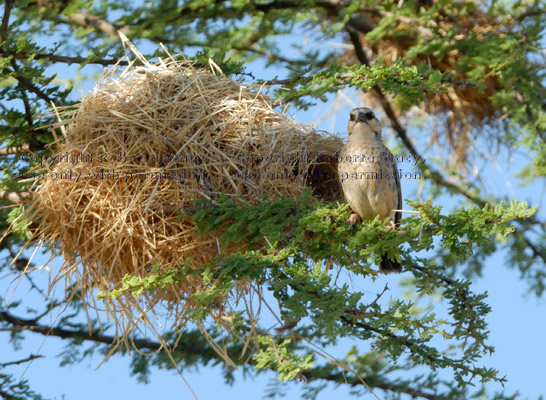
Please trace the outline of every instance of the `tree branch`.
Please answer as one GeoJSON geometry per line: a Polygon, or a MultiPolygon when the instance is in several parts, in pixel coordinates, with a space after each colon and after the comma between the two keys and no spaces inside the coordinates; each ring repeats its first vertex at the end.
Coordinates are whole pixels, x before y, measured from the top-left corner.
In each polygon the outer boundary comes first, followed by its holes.
{"type": "Polygon", "coordinates": [[[347,27],[347,31],[352,44],[356,55],[359,62],[363,65],[369,66],[370,64],[368,59],[360,42],[359,35],[355,30],[350,27],[347,27]]]}
{"type": "Polygon", "coordinates": [[[21,93],[21,99],[23,103],[25,111],[25,118],[29,128],[32,129],[34,122],[33,112],[26,91],[21,88],[19,88],[19,89],[21,93]]]}
{"type": "Polygon", "coordinates": [[[123,65],[128,65],[128,61],[124,60],[108,59],[89,60],[85,57],[77,56],[64,56],[52,54],[38,54],[22,52],[18,53],[8,51],[4,51],[0,50],[0,56],[5,57],[12,57],[16,59],[27,59],[30,57],[34,57],[34,59],[43,60],[48,60],[52,62],[66,63],[67,65],[84,63],[91,64],[96,64],[104,66],[112,65],[116,64],[123,65]]]}
{"type": "Polygon", "coordinates": [[[0,148],[0,156],[2,156],[14,154],[26,154],[30,152],[30,147],[28,144],[24,144],[20,146],[12,146],[8,147],[0,148]]]}
{"type": "Polygon", "coordinates": [[[70,14],[68,16],[69,21],[83,27],[93,27],[98,31],[103,33],[116,40],[119,40],[119,31],[127,30],[127,27],[119,29],[111,23],[98,17],[88,13],[82,12],[70,14]]]}
{"type": "MultiPolygon", "coordinates": [[[[86,332],[79,330],[71,330],[58,327],[51,327],[39,324],[35,319],[25,319],[17,317],[6,311],[0,311],[0,321],[4,321],[9,323],[20,331],[28,331],[41,334],[45,336],[54,336],[63,339],[85,340],[109,345],[113,345],[117,343],[119,339],[117,337],[90,332],[86,332]]],[[[151,350],[160,350],[165,347],[158,342],[138,338],[130,341],[138,348],[143,348],[151,350]]],[[[195,355],[201,354],[206,350],[201,347],[179,342],[177,348],[188,354],[195,355]]]]}
{"type": "MultiPolygon", "coordinates": [[[[339,319],[345,325],[357,327],[366,331],[375,333],[381,336],[385,336],[396,341],[408,349],[413,354],[417,353],[415,347],[419,343],[401,336],[399,336],[389,331],[383,330],[362,322],[353,320],[356,318],[360,318],[362,314],[361,310],[350,309],[346,309],[339,319]]],[[[294,283],[290,284],[296,291],[302,290],[307,294],[314,296],[317,299],[322,300],[322,295],[316,290],[307,290],[303,284],[299,283],[294,280],[294,283]]],[[[438,361],[438,360],[428,354],[422,355],[422,356],[427,358],[431,363],[438,361]]],[[[282,273],[281,274],[286,280],[289,276],[282,273]]]]}
{"type": "MultiPolygon", "coordinates": [[[[282,79],[277,79],[261,81],[260,83],[267,86],[280,85],[289,85],[294,84],[298,82],[309,82],[313,80],[315,76],[304,76],[302,77],[298,77],[282,79]]],[[[340,85],[346,85],[351,84],[351,81],[355,78],[355,74],[343,73],[338,75],[338,81],[340,85]]],[[[466,82],[455,81],[450,79],[447,79],[441,82],[461,86],[474,86],[473,84],[466,82]]],[[[420,75],[424,80],[428,79],[428,76],[422,74],[420,75]]],[[[365,57],[364,53],[361,54],[365,57]]]]}
{"type": "MultiPolygon", "coordinates": [[[[435,400],[444,398],[431,393],[428,393],[421,390],[402,385],[396,384],[392,382],[382,381],[370,385],[368,382],[367,385],[373,388],[378,388],[382,390],[409,395],[413,398],[423,398],[429,400],[435,400]]],[[[319,380],[319,379],[340,384],[341,383],[347,384],[353,387],[355,386],[362,385],[366,382],[366,376],[362,376],[362,380],[358,378],[348,379],[346,374],[338,373],[331,373],[327,375],[320,374],[320,378],[313,374],[313,371],[304,371],[300,374],[305,377],[309,382],[319,380]]]]}
{"type": "Polygon", "coordinates": [[[22,76],[19,76],[17,72],[19,68],[18,67],[14,59],[12,59],[10,63],[12,65],[14,72],[12,75],[18,82],[30,92],[34,93],[41,99],[45,101],[49,104],[54,100],[50,97],[39,88],[31,83],[29,80],[22,76]]]}
{"type": "Polygon", "coordinates": [[[0,390],[0,395],[3,399],[8,400],[13,400],[14,398],[14,396],[2,390],[0,390]]]}
{"type": "MultiPolygon", "coordinates": [[[[324,9],[327,15],[333,17],[339,17],[341,13],[349,4],[346,2],[339,0],[320,0],[315,2],[315,6],[324,9]]],[[[253,6],[259,11],[268,12],[272,10],[301,8],[301,5],[299,1],[285,0],[279,0],[268,3],[253,6]]],[[[351,16],[347,24],[349,26],[363,33],[367,33],[374,29],[374,27],[364,16],[360,15],[358,16],[351,16]]]]}
{"type": "Polygon", "coordinates": [[[4,367],[12,365],[16,365],[31,361],[35,359],[41,358],[45,357],[41,355],[33,355],[31,354],[30,356],[24,359],[19,360],[5,363],[0,363],[0,367],[4,367]]]}
{"type": "Polygon", "coordinates": [[[14,0],[6,0],[4,6],[4,14],[2,20],[2,24],[0,30],[0,44],[4,44],[3,43],[6,39],[9,25],[9,21],[11,12],[11,10],[14,4],[14,0]]]}
{"type": "MultiPolygon", "coordinates": [[[[70,330],[58,327],[50,327],[38,324],[37,319],[25,319],[17,317],[6,311],[0,311],[0,321],[4,321],[10,323],[17,331],[28,331],[41,334],[47,336],[53,336],[65,339],[84,340],[109,345],[115,345],[119,339],[117,337],[74,330],[70,330]]],[[[434,400],[433,396],[417,389],[408,388],[388,382],[383,381],[374,386],[386,391],[409,394],[411,396],[434,400]]],[[[175,351],[180,351],[190,355],[201,355],[210,350],[183,341],[179,341],[175,351]]],[[[309,380],[324,380],[328,381],[341,382],[341,377],[345,383],[347,379],[339,374],[332,374],[325,376],[318,375],[313,375],[313,371],[305,371],[301,374],[309,380]]],[[[165,347],[158,342],[152,341],[145,339],[133,339],[132,342],[138,349],[161,350],[165,347]]],[[[355,379],[347,383],[354,386],[363,383],[359,380],[355,379]]],[[[42,356],[32,356],[27,359],[19,362],[30,361],[31,357],[37,358],[42,356]]]]}
{"type": "Polygon", "coordinates": [[[13,191],[2,189],[0,189],[0,200],[8,201],[14,204],[18,204],[30,202],[32,199],[32,194],[27,191],[13,191]]]}

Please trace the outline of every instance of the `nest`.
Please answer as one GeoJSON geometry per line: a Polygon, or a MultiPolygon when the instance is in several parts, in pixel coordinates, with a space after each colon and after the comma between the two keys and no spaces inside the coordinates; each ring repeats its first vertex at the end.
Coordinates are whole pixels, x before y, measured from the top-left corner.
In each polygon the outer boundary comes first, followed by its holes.
{"type": "MultiPolygon", "coordinates": [[[[397,26],[386,36],[375,42],[368,40],[365,35],[361,35],[362,44],[377,54],[386,65],[392,66],[399,58],[403,58],[411,65],[428,64],[432,69],[449,73],[456,84],[449,87],[445,93],[437,94],[428,94],[420,108],[429,114],[441,116],[438,126],[442,128],[439,132],[434,127],[432,140],[435,144],[441,136],[445,137],[453,152],[460,167],[467,163],[467,150],[472,147],[475,135],[484,133],[483,129],[474,129],[483,127],[484,123],[489,124],[497,120],[502,113],[501,105],[493,104],[490,97],[503,88],[495,74],[486,77],[483,87],[462,83],[470,81],[469,71],[464,71],[459,65],[465,55],[452,44],[453,49],[438,57],[427,54],[409,55],[408,51],[420,40],[429,41],[435,38],[438,33],[446,33],[455,23],[467,35],[475,34],[478,40],[484,40],[487,35],[494,34],[503,37],[502,29],[506,27],[506,23],[501,23],[478,9],[464,11],[456,21],[451,18],[444,18],[440,15],[437,19],[429,20],[426,26],[417,26],[416,22],[408,17],[400,15],[396,19],[397,26]]],[[[367,15],[372,25],[377,26],[381,19],[393,16],[385,12],[374,12],[367,15]]],[[[366,103],[379,108],[381,103],[371,94],[364,94],[366,103]]],[[[350,63],[359,62],[351,49],[346,55],[350,63]]],[[[456,41],[465,38],[462,33],[452,39],[456,41]]]]}
{"type": "MultiPolygon", "coordinates": [[[[245,245],[221,249],[216,237],[211,234],[196,237],[197,225],[183,212],[193,206],[196,199],[214,200],[222,193],[241,203],[258,204],[267,193],[270,199],[282,197],[298,198],[306,187],[311,186],[315,196],[329,200],[341,199],[337,178],[335,158],[319,156],[334,154],[341,146],[340,138],[319,134],[274,111],[269,101],[257,88],[247,87],[220,74],[194,67],[190,62],[170,60],[138,67],[130,65],[120,74],[111,69],[94,90],[82,98],[77,107],[61,110],[59,125],[64,135],[53,143],[56,157],[35,189],[31,213],[39,216],[40,224],[35,235],[43,241],[56,245],[64,260],[59,276],[76,285],[87,305],[93,304],[97,291],[109,292],[120,288],[125,275],[143,277],[188,263],[191,268],[209,262],[220,253],[224,254],[235,251],[245,245]]],[[[193,307],[192,295],[205,287],[200,277],[190,277],[162,290],[143,293],[138,300],[128,293],[104,300],[110,316],[124,335],[134,328],[134,321],[147,319],[141,315],[165,306],[181,317],[187,307],[193,307]]],[[[215,301],[216,316],[225,313],[229,298],[215,301]]]]}

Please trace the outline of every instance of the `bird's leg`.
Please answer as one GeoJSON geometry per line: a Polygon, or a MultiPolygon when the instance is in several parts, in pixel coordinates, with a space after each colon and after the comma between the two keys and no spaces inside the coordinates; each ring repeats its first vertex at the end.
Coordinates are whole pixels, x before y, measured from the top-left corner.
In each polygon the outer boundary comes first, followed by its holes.
{"type": "Polygon", "coordinates": [[[386,227],[387,232],[391,231],[391,230],[395,229],[395,224],[394,220],[390,219],[388,223],[387,228],[386,227]]]}
{"type": "Polygon", "coordinates": [[[349,223],[350,227],[352,228],[361,218],[359,214],[353,213],[349,219],[348,218],[347,223],[349,223]]]}

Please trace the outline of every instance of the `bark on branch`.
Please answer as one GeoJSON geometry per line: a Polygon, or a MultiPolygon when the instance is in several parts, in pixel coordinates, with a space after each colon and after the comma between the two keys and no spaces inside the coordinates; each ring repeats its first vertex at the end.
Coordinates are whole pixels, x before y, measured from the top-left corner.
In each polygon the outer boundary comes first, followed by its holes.
{"type": "Polygon", "coordinates": [[[112,65],[116,64],[123,65],[128,65],[128,61],[124,60],[110,59],[106,59],[90,60],[86,57],[76,56],[65,56],[48,53],[44,54],[34,54],[23,52],[16,53],[14,52],[0,50],[0,56],[5,57],[12,57],[16,59],[21,59],[25,60],[32,56],[34,59],[43,60],[47,60],[53,62],[64,63],[69,65],[74,64],[80,64],[84,63],[91,64],[96,64],[104,66],[112,65]]]}
{"type": "Polygon", "coordinates": [[[93,27],[98,31],[103,33],[116,40],[120,39],[119,38],[119,31],[127,30],[128,27],[119,29],[109,22],[91,14],[82,12],[77,13],[73,13],[68,16],[69,20],[73,23],[79,25],[83,27],[93,27]]]}
{"type": "Polygon", "coordinates": [[[27,191],[11,191],[3,189],[0,189],[0,200],[8,201],[14,204],[29,203],[32,199],[32,194],[27,191]]]}
{"type": "Polygon", "coordinates": [[[25,154],[30,152],[30,147],[28,144],[24,144],[20,146],[12,146],[8,147],[0,148],[0,156],[15,154],[25,154]]]}

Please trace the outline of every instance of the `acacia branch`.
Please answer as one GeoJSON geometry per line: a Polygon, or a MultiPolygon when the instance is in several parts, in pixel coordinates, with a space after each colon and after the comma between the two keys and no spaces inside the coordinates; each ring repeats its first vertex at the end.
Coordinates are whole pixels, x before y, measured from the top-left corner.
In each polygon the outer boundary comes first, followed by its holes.
{"type": "Polygon", "coordinates": [[[0,389],[0,396],[4,399],[9,400],[13,400],[14,398],[14,396],[0,389]]]}
{"type": "Polygon", "coordinates": [[[30,92],[35,94],[41,99],[45,101],[49,104],[53,102],[53,99],[50,97],[38,87],[33,84],[26,78],[18,74],[18,66],[13,58],[10,63],[12,65],[14,72],[12,75],[19,83],[21,85],[25,88],[30,92]]]}
{"type": "MultiPolygon", "coordinates": [[[[286,86],[293,85],[299,82],[307,83],[311,81],[316,77],[312,76],[305,76],[301,77],[298,77],[282,79],[276,79],[260,81],[261,84],[268,86],[277,86],[275,85],[286,86]]],[[[350,85],[352,81],[355,78],[355,74],[347,73],[343,73],[338,75],[338,85],[350,85]]],[[[475,86],[471,83],[451,80],[452,79],[447,79],[442,81],[442,83],[448,83],[453,85],[462,86],[475,86]]],[[[420,76],[425,80],[430,78],[422,73],[420,76]]]]}
{"type": "Polygon", "coordinates": [[[0,149],[0,156],[2,156],[14,154],[26,154],[30,152],[30,148],[29,144],[24,144],[20,146],[12,146],[1,148],[0,149]]]}
{"type": "Polygon", "coordinates": [[[348,379],[346,373],[331,373],[327,375],[323,375],[319,370],[319,378],[311,371],[304,371],[300,374],[306,378],[308,382],[319,380],[324,380],[340,384],[347,384],[353,387],[355,386],[364,385],[364,381],[369,386],[373,388],[378,388],[384,391],[388,391],[397,393],[406,394],[414,398],[423,398],[429,400],[433,400],[442,399],[443,397],[432,394],[419,389],[413,388],[407,386],[385,381],[377,381],[372,384],[366,382],[366,376],[362,377],[364,379],[357,378],[348,379]]]}
{"type": "Polygon", "coordinates": [[[300,81],[305,82],[309,82],[314,78],[311,76],[303,76],[305,77],[300,77],[281,79],[266,80],[261,82],[260,83],[267,86],[274,86],[278,85],[283,86],[295,84],[295,83],[300,81]]]}
{"type": "MultiPolygon", "coordinates": [[[[204,20],[208,18],[219,16],[222,18],[239,18],[242,13],[251,13],[254,11],[259,11],[266,14],[273,11],[284,10],[296,10],[298,9],[319,11],[329,17],[339,18],[349,4],[347,1],[337,0],[318,0],[311,7],[305,6],[304,8],[299,0],[276,0],[265,3],[254,2],[248,4],[244,10],[227,6],[225,6],[225,0],[217,0],[197,7],[183,6],[181,7],[177,4],[171,8],[163,10],[166,17],[165,21],[170,24],[185,23],[189,20],[194,21],[198,19],[204,20]]],[[[367,33],[375,28],[365,15],[354,15],[349,18],[347,24],[362,33],[367,33]]],[[[140,26],[145,30],[151,27],[149,15],[146,15],[130,23],[131,26],[140,26]]],[[[361,11],[366,11],[367,7],[360,7],[361,11]]]]}
{"type": "MultiPolygon", "coordinates": [[[[326,12],[327,16],[336,18],[340,16],[345,9],[349,5],[347,1],[335,0],[320,0],[315,2],[315,7],[321,8],[326,12]]],[[[267,12],[280,9],[296,9],[301,7],[300,1],[284,0],[278,0],[269,3],[254,5],[255,9],[260,11],[267,12]]],[[[367,33],[373,30],[375,28],[368,19],[363,15],[352,15],[347,23],[347,25],[363,33],[367,33]]]]}
{"type": "Polygon", "coordinates": [[[359,35],[355,30],[350,27],[347,27],[347,31],[354,48],[355,54],[360,63],[363,65],[369,66],[370,64],[368,59],[364,51],[364,49],[360,42],[359,35]]]}
{"type": "Polygon", "coordinates": [[[16,365],[31,361],[35,359],[41,358],[45,357],[41,355],[33,355],[31,354],[30,356],[24,359],[19,360],[5,363],[0,363],[0,367],[4,367],[12,365],[16,365]]]}
{"type": "Polygon", "coordinates": [[[118,64],[123,66],[128,65],[128,61],[124,60],[111,59],[107,59],[89,60],[88,58],[79,56],[66,56],[51,54],[52,53],[44,54],[38,54],[22,52],[18,53],[13,52],[9,51],[0,51],[0,56],[5,57],[12,57],[15,59],[23,59],[25,60],[31,57],[38,60],[47,60],[53,62],[64,63],[69,65],[74,64],[79,64],[83,63],[92,64],[96,64],[104,66],[118,64]]]}
{"type": "Polygon", "coordinates": [[[68,18],[71,22],[86,28],[93,27],[98,31],[103,33],[116,40],[119,40],[119,31],[126,31],[127,27],[119,29],[111,23],[105,20],[91,14],[83,12],[76,13],[70,14],[69,13],[68,18]]]}
{"type": "Polygon", "coordinates": [[[25,118],[29,128],[33,129],[32,128],[34,124],[33,113],[26,91],[21,88],[19,88],[19,89],[21,93],[21,99],[23,103],[25,111],[25,118]]]}
{"type": "MultiPolygon", "coordinates": [[[[351,326],[359,328],[365,331],[372,332],[381,336],[387,337],[396,341],[408,349],[412,354],[416,354],[416,350],[415,347],[420,343],[395,334],[389,331],[380,329],[354,319],[360,318],[362,314],[361,310],[351,309],[347,309],[339,318],[342,323],[348,326],[351,326]]],[[[318,300],[322,300],[323,298],[320,292],[316,290],[308,290],[305,285],[295,281],[289,285],[296,291],[300,291],[313,296],[318,300]]],[[[429,362],[433,363],[439,361],[438,359],[428,354],[423,355],[423,357],[427,358],[429,362]]],[[[285,279],[290,280],[289,276],[281,272],[281,276],[285,279]]]]}
{"type": "MultiPolygon", "coordinates": [[[[300,0],[275,0],[265,3],[259,3],[257,2],[249,4],[247,11],[256,10],[266,13],[277,10],[288,10],[302,8],[300,0]]],[[[312,8],[321,8],[330,16],[337,16],[349,5],[346,1],[336,0],[317,0],[314,4],[312,8]]],[[[195,17],[206,16],[205,13],[210,4],[207,4],[199,7],[184,7],[178,11],[180,16],[190,16],[195,17]]],[[[355,24],[359,25],[360,29],[367,29],[372,30],[373,26],[362,17],[353,17],[352,19],[356,20],[355,24]]],[[[240,14],[241,10],[231,7],[222,7],[219,11],[223,14],[227,13],[240,14]]],[[[218,6],[226,2],[223,0],[216,0],[213,4],[218,6]]],[[[136,24],[143,22],[141,19],[136,24]]],[[[174,8],[170,9],[174,12],[174,8]]]]}
{"type": "MultiPolygon", "coordinates": [[[[36,319],[25,319],[17,317],[6,311],[0,311],[0,321],[6,321],[19,331],[28,331],[41,334],[45,336],[54,336],[62,339],[85,340],[103,344],[112,345],[117,343],[119,339],[113,336],[105,335],[92,332],[87,332],[80,330],[73,330],[57,327],[52,327],[39,324],[36,319]]],[[[165,347],[158,342],[136,338],[131,341],[137,348],[143,348],[151,350],[160,350],[165,347]]],[[[202,354],[206,349],[184,343],[178,343],[178,348],[189,354],[202,354]]]]}
{"type": "MultiPolygon", "coordinates": [[[[28,331],[41,334],[47,336],[54,336],[62,339],[77,340],[82,340],[109,345],[115,345],[119,339],[113,336],[98,334],[94,332],[86,332],[79,330],[71,330],[58,327],[51,327],[38,324],[37,319],[25,319],[17,317],[6,311],[0,311],[0,321],[4,321],[10,323],[15,331],[28,331]]],[[[384,381],[374,386],[386,391],[409,394],[411,396],[434,400],[436,397],[417,389],[407,388],[403,386],[388,382],[384,381]]],[[[304,371],[301,375],[310,380],[323,380],[341,383],[347,383],[353,386],[363,383],[356,378],[352,381],[348,381],[339,374],[332,374],[325,376],[321,374],[316,374],[312,370],[304,371]]],[[[202,355],[210,351],[210,349],[183,341],[179,341],[176,350],[183,352],[188,355],[202,355]]],[[[161,350],[165,347],[158,342],[145,339],[133,339],[132,342],[138,349],[161,350]]],[[[37,358],[42,356],[32,356],[25,360],[30,361],[31,357],[37,358]]],[[[252,359],[248,363],[252,365],[252,359]]]]}
{"type": "Polygon", "coordinates": [[[13,191],[2,189],[0,189],[0,200],[7,201],[16,204],[27,203],[31,201],[33,197],[31,193],[27,191],[13,191]]]}
{"type": "Polygon", "coordinates": [[[0,30],[0,44],[4,44],[2,43],[6,40],[9,24],[9,22],[12,6],[13,8],[14,0],[6,0],[4,4],[4,14],[2,20],[2,24],[0,30]]]}
{"type": "MultiPolygon", "coordinates": [[[[381,336],[384,336],[396,341],[400,344],[407,348],[411,354],[420,356],[427,359],[431,364],[438,363],[440,359],[429,354],[418,354],[422,352],[415,348],[419,343],[401,336],[399,336],[389,331],[383,330],[372,326],[368,324],[357,321],[351,319],[346,317],[345,315],[341,315],[340,319],[345,325],[352,326],[359,328],[365,331],[373,332],[381,336]]],[[[352,310],[346,310],[346,314],[353,316],[359,312],[352,312],[352,310]]]]}

